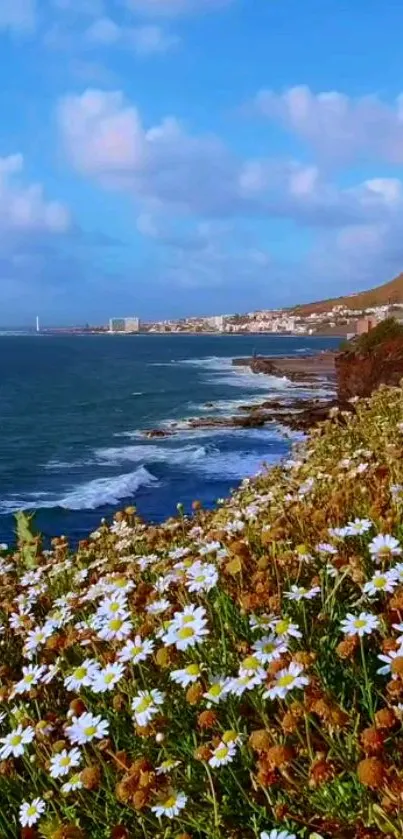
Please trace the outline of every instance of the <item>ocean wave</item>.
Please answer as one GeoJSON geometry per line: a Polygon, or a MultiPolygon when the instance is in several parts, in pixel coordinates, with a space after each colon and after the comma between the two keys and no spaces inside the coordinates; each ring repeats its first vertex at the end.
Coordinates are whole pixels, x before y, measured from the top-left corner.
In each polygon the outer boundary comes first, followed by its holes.
{"type": "Polygon", "coordinates": [[[205,457],[208,453],[206,448],[202,446],[187,446],[179,448],[165,447],[154,445],[141,445],[135,446],[112,447],[96,450],[95,454],[96,458],[104,463],[112,465],[125,462],[134,462],[151,464],[156,463],[167,463],[174,466],[184,466],[193,465],[205,457]]]}
{"type": "Polygon", "coordinates": [[[26,509],[33,510],[58,508],[75,511],[84,510],[93,510],[101,506],[118,504],[122,499],[132,497],[141,486],[153,486],[159,482],[147,469],[142,466],[133,472],[110,477],[100,478],[78,485],[61,498],[55,498],[49,493],[34,493],[23,496],[14,496],[0,502],[0,513],[9,514],[26,509]]]}

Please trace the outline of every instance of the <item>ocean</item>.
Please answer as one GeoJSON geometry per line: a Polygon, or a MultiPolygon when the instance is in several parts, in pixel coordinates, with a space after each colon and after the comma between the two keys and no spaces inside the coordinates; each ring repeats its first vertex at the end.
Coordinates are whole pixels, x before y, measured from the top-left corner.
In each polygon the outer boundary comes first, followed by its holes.
{"type": "Polygon", "coordinates": [[[0,335],[0,542],[11,541],[14,527],[13,513],[21,508],[36,512],[36,524],[46,537],[64,534],[75,542],[97,526],[102,517],[111,517],[116,510],[133,503],[145,520],[158,521],[175,512],[178,501],[189,511],[194,498],[210,508],[242,480],[287,454],[293,435],[285,435],[281,428],[188,430],[185,420],[191,416],[234,415],[241,403],[263,400],[269,395],[285,396],[297,393],[303,398],[312,395],[308,388],[297,388],[285,379],[253,374],[246,369],[232,367],[232,359],[238,356],[303,354],[337,346],[337,339],[312,337],[204,335],[61,336],[41,335],[0,335]],[[141,433],[145,428],[168,427],[171,421],[181,421],[180,433],[163,439],[145,440],[141,433]]]}

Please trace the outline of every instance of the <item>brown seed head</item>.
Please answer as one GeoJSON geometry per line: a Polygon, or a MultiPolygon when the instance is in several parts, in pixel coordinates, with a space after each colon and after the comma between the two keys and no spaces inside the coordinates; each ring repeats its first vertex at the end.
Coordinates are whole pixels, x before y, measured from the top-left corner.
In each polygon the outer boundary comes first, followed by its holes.
{"type": "Polygon", "coordinates": [[[291,762],[294,757],[294,750],[292,747],[285,745],[277,745],[272,747],[268,750],[266,754],[266,758],[269,764],[273,768],[279,768],[284,766],[291,762]]]}
{"type": "Polygon", "coordinates": [[[335,773],[335,769],[333,764],[325,759],[321,759],[314,762],[310,768],[309,781],[309,786],[316,787],[326,783],[334,777],[335,773]]]}
{"type": "Polygon", "coordinates": [[[266,729],[260,729],[251,732],[249,739],[249,744],[251,748],[255,751],[260,752],[267,752],[271,748],[272,744],[272,739],[269,733],[266,729]]]}
{"type": "Polygon", "coordinates": [[[359,644],[357,636],[348,636],[344,639],[337,645],[336,650],[337,655],[342,659],[349,659],[353,657],[357,648],[358,648],[359,644]]]}
{"type": "Polygon", "coordinates": [[[195,750],[194,754],[194,758],[199,761],[206,762],[210,759],[212,752],[211,754],[211,749],[206,745],[201,745],[195,750]]]}
{"type": "Polygon", "coordinates": [[[399,657],[394,658],[391,664],[391,672],[395,675],[399,676],[401,679],[403,676],[403,657],[401,656],[397,656],[399,657]]]}
{"type": "Polygon", "coordinates": [[[74,699],[70,704],[69,709],[75,716],[79,716],[87,710],[86,706],[82,700],[80,699],[74,699]]]}
{"type": "Polygon", "coordinates": [[[396,724],[397,720],[393,708],[384,708],[375,713],[375,724],[377,728],[384,729],[388,730],[393,728],[396,724]]]}
{"type": "Polygon", "coordinates": [[[116,826],[112,828],[110,835],[110,839],[129,839],[129,832],[128,830],[125,826],[121,825],[116,825],[116,826]]]}
{"type": "Polygon", "coordinates": [[[217,716],[215,712],[211,710],[207,710],[200,713],[197,720],[199,728],[204,729],[211,729],[216,725],[217,721],[217,716]]]}
{"type": "Polygon", "coordinates": [[[384,736],[381,731],[373,726],[366,728],[361,734],[360,741],[364,752],[368,755],[373,755],[381,753],[384,748],[384,736]]]}
{"type": "Polygon", "coordinates": [[[74,825],[71,824],[67,825],[63,825],[59,827],[53,832],[50,835],[50,839],[85,839],[85,835],[82,829],[74,825]]]}
{"type": "Polygon", "coordinates": [[[172,654],[169,648],[165,647],[160,647],[155,656],[155,661],[157,665],[163,669],[169,668],[172,662],[172,654]]]}
{"type": "Polygon", "coordinates": [[[369,757],[360,762],[357,767],[357,773],[360,783],[374,789],[382,787],[386,779],[386,768],[384,763],[379,758],[373,757],[369,757]]]}
{"type": "Polygon", "coordinates": [[[80,774],[80,779],[85,789],[90,790],[96,789],[99,787],[101,778],[101,772],[99,766],[92,765],[85,768],[80,774]]]}
{"type": "Polygon", "coordinates": [[[286,733],[292,734],[291,733],[295,732],[298,726],[298,719],[290,712],[286,712],[283,717],[281,724],[282,730],[286,733]]]}
{"type": "Polygon", "coordinates": [[[194,705],[198,704],[202,697],[204,692],[202,687],[200,683],[194,683],[187,689],[186,694],[186,700],[190,705],[194,705]]]}

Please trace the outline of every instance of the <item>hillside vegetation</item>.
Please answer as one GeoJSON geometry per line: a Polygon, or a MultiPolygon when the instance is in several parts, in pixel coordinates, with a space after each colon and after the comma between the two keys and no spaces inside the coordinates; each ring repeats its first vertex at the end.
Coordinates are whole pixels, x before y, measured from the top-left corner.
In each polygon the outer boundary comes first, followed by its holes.
{"type": "Polygon", "coordinates": [[[357,310],[361,310],[377,306],[388,305],[392,305],[398,303],[403,303],[403,274],[397,275],[397,277],[385,284],[378,286],[373,289],[342,297],[338,297],[293,307],[290,311],[297,315],[304,316],[314,313],[326,312],[332,310],[334,306],[341,306],[357,310]]]}
{"type": "Polygon", "coordinates": [[[9,839],[155,839],[300,839],[375,839],[403,836],[403,391],[398,389],[381,389],[370,399],[355,403],[356,413],[336,416],[314,432],[285,465],[248,482],[214,513],[205,513],[196,505],[192,520],[182,514],[160,526],[145,526],[130,507],[110,525],[103,523],[72,555],[65,540],[54,539],[51,551],[44,551],[23,515],[18,520],[19,550],[1,558],[0,836],[9,839]]]}

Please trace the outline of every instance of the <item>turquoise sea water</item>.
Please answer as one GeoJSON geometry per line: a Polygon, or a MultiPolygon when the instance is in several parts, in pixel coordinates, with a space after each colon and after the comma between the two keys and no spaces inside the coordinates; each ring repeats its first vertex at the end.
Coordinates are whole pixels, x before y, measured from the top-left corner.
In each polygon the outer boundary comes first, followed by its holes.
{"type": "MultiPolygon", "coordinates": [[[[39,528],[47,535],[66,534],[76,540],[98,525],[100,518],[132,502],[147,520],[159,520],[174,512],[179,500],[188,510],[195,497],[210,507],[246,476],[256,473],[264,462],[272,463],[288,452],[290,441],[279,429],[189,431],[185,425],[177,437],[148,441],[141,436],[141,430],[188,417],[216,413],[233,415],[240,403],[295,393],[289,382],[232,368],[232,357],[259,354],[297,354],[314,352],[338,344],[335,339],[265,336],[188,336],[182,335],[96,336],[0,335],[0,541],[10,540],[13,530],[13,511],[24,508],[36,511],[39,528]],[[214,402],[214,410],[205,403],[214,402]]],[[[302,398],[310,394],[306,388],[297,391],[302,398]]]]}

